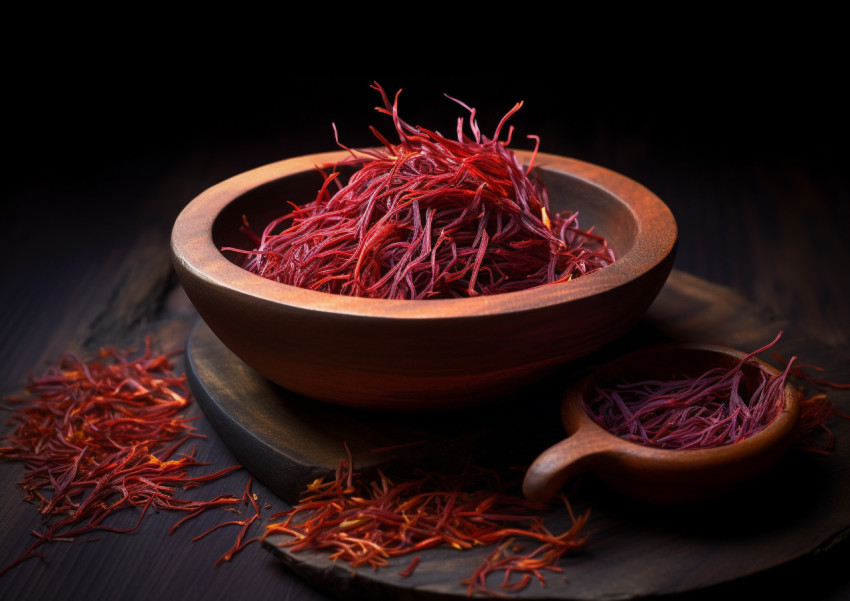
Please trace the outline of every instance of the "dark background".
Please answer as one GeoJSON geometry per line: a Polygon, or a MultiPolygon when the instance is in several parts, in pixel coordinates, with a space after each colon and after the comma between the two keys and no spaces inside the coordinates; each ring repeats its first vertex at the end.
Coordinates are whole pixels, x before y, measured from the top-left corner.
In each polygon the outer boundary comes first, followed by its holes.
{"type": "Polygon", "coordinates": [[[12,102],[7,118],[17,184],[32,185],[19,177],[27,173],[61,188],[89,186],[124,167],[200,149],[243,158],[245,164],[336,148],[331,123],[336,123],[342,143],[354,146],[374,143],[369,124],[391,134],[390,121],[371,110],[380,100],[369,84],[376,79],[391,95],[401,88],[400,112],[407,121],[449,133],[464,111],[442,96],[446,93],[477,109],[482,132],[489,133],[516,101],[526,104],[510,121],[516,128],[515,146],[527,146],[525,135],[536,134],[542,137],[542,150],[591,160],[634,161],[635,172],[649,159],[676,167],[689,163],[713,161],[728,165],[801,157],[831,168],[830,159],[846,147],[847,119],[843,110],[846,97],[838,75],[822,65],[794,66],[781,57],[762,63],[723,59],[659,63],[647,58],[619,59],[608,66],[568,65],[570,78],[559,77],[557,72],[434,72],[330,69],[304,73],[248,65],[233,67],[176,60],[136,59],[113,66],[82,63],[63,65],[61,61],[21,75],[5,99],[12,102]]]}
{"type": "Polygon", "coordinates": [[[62,264],[75,256],[98,260],[98,242],[120,239],[140,219],[160,219],[167,225],[187,202],[204,188],[244,170],[295,155],[337,149],[332,124],[336,124],[341,142],[354,148],[377,142],[367,127],[373,125],[392,138],[390,119],[372,110],[381,100],[369,84],[376,79],[391,95],[401,88],[400,113],[405,120],[449,134],[466,111],[444,97],[446,93],[476,108],[482,132],[488,135],[516,101],[525,104],[512,118],[514,147],[533,148],[529,134],[540,135],[542,152],[566,155],[617,170],[650,188],[671,207],[680,225],[680,245],[676,267],[720,284],[729,285],[768,310],[809,321],[818,334],[846,348],[850,321],[846,308],[850,262],[844,231],[849,222],[846,95],[837,66],[791,48],[783,53],[756,50],[730,59],[719,55],[621,53],[611,60],[586,61],[550,60],[546,69],[508,68],[484,73],[464,63],[453,71],[389,70],[320,65],[305,72],[291,72],[285,62],[219,61],[189,52],[166,59],[136,56],[111,63],[98,53],[98,61],[58,53],[50,63],[12,73],[6,122],[11,155],[3,225],[4,280],[17,282],[15,297],[8,287],[3,295],[4,311],[23,302],[28,281],[55,281],[56,293],[62,295],[62,264]],[[146,198],[147,214],[138,214],[139,198],[146,198]],[[766,262],[783,264],[779,270],[763,270],[766,262]]]}
{"type": "MultiPolygon", "coordinates": [[[[434,61],[426,49],[385,31],[383,39],[358,39],[331,61],[320,61],[309,48],[298,54],[286,49],[263,61],[245,51],[228,57],[232,41],[210,33],[209,43],[221,46],[213,57],[203,45],[166,55],[145,52],[157,36],[130,57],[107,42],[83,53],[73,44],[55,46],[39,60],[22,48],[6,57],[4,131],[7,154],[0,250],[4,259],[0,303],[0,394],[16,391],[28,373],[71,346],[87,345],[74,331],[91,331],[102,316],[88,314],[85,301],[112,290],[111,270],[122,261],[115,253],[140,256],[139,270],[147,268],[135,231],[156,231],[151,258],[165,262],[170,226],[182,207],[205,188],[242,171],[291,156],[336,149],[331,123],[336,123],[342,143],[354,147],[374,144],[368,125],[392,135],[389,119],[373,111],[380,98],[368,85],[376,79],[392,94],[401,87],[400,112],[407,121],[449,133],[465,112],[443,96],[445,92],[477,108],[482,131],[487,135],[516,101],[526,103],[512,119],[515,147],[532,148],[528,133],[541,136],[541,150],[603,165],[639,181],[671,206],[680,227],[680,244],[675,267],[736,291],[768,313],[786,317],[846,354],[850,329],[850,256],[846,231],[850,218],[844,60],[819,39],[803,44],[795,32],[744,52],[716,53],[728,38],[709,36],[711,45],[699,56],[677,45],[663,45],[656,54],[589,44],[582,52],[543,53],[534,46],[507,45],[495,32],[444,62],[434,61]],[[401,54],[404,68],[369,67],[375,55],[401,54]],[[512,61],[482,71],[494,58],[512,61]],[[294,72],[294,62],[308,67],[294,72]]],[[[432,46],[457,40],[455,24],[429,37],[432,46]]],[[[837,589],[827,585],[816,598],[828,598],[837,589]]],[[[142,322],[156,316],[129,316],[142,322]]]]}

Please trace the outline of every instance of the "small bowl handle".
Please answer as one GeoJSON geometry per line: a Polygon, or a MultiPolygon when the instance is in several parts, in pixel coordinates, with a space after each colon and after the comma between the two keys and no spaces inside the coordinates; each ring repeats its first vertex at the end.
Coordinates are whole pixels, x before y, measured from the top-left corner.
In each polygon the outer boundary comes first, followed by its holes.
{"type": "Polygon", "coordinates": [[[552,498],[570,480],[593,469],[610,458],[617,445],[616,439],[594,428],[581,427],[575,433],[545,450],[536,458],[526,472],[523,483],[523,494],[529,500],[535,502],[545,502],[552,498]]]}

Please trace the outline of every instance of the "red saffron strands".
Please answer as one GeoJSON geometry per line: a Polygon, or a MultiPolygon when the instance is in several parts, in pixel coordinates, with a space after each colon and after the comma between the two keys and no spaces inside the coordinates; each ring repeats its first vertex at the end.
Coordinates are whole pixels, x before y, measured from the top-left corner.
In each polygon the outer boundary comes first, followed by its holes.
{"type": "Polygon", "coordinates": [[[331,559],[345,561],[354,567],[367,566],[377,569],[388,564],[391,557],[413,555],[410,564],[399,572],[400,577],[411,577],[419,563],[419,553],[426,549],[445,546],[459,550],[491,545],[496,546],[499,557],[491,556],[464,581],[468,594],[493,591],[486,581],[489,575],[498,572],[505,574],[498,587],[504,591],[521,590],[535,578],[545,586],[545,571],[563,571],[556,563],[567,553],[583,546],[587,538],[582,531],[590,512],[573,519],[573,525],[560,535],[547,530],[539,510],[543,508],[517,496],[510,495],[498,474],[483,468],[469,467],[461,473],[452,475],[423,472],[414,479],[395,483],[380,471],[376,480],[368,482],[355,473],[349,456],[340,463],[332,480],[318,479],[308,486],[297,506],[271,517],[282,522],[269,524],[263,538],[280,533],[292,538],[280,544],[294,552],[309,550],[326,551],[331,559]],[[523,539],[536,544],[532,552],[520,554],[514,539],[523,539]]]}
{"type": "MultiPolygon", "coordinates": [[[[825,392],[811,393],[803,384],[799,384],[797,388],[800,404],[801,413],[796,435],[795,448],[812,453],[828,454],[833,450],[835,443],[835,436],[830,427],[826,423],[829,418],[834,416],[850,420],[850,414],[838,411],[825,392]]],[[[821,391],[832,389],[850,389],[850,383],[841,383],[811,376],[807,370],[823,371],[822,367],[806,364],[796,364],[789,369],[789,375],[801,382],[808,384],[821,391]]],[[[783,364],[787,363],[779,356],[774,353],[774,358],[783,364]]]]}
{"type": "Polygon", "coordinates": [[[246,505],[250,503],[253,507],[254,513],[246,519],[229,521],[220,523],[191,540],[195,541],[199,540],[214,531],[225,526],[232,525],[240,526],[240,530],[235,543],[228,551],[217,560],[216,566],[225,561],[229,561],[234,555],[250,544],[259,541],[259,537],[244,540],[248,530],[253,523],[260,519],[260,510],[257,501],[256,495],[251,493],[252,478],[249,478],[243,494],[242,500],[246,505]]]}
{"type": "Polygon", "coordinates": [[[597,388],[597,396],[585,405],[586,410],[599,425],[621,438],[644,445],[670,449],[710,448],[733,443],[745,439],[767,426],[782,411],[783,391],[793,359],[782,373],[769,377],[762,372],[761,382],[747,399],[743,384],[742,367],[756,355],[773,347],[781,336],[781,331],[773,342],[749,354],[733,368],[717,368],[709,370],[695,378],[686,377],[664,381],[650,380],[597,388]]]}
{"type": "MultiPolygon", "coordinates": [[[[1,575],[24,560],[41,555],[38,548],[50,542],[69,541],[82,534],[98,531],[129,532],[138,528],[149,508],[185,512],[186,516],[172,526],[170,533],[188,519],[216,506],[231,509],[241,500],[228,494],[201,501],[176,498],[177,488],[187,489],[222,477],[242,467],[237,465],[203,475],[189,475],[189,469],[209,465],[195,460],[193,451],[171,460],[181,443],[197,437],[190,419],[179,416],[192,399],[183,376],[173,375],[170,354],[153,355],[148,338],[143,355],[131,360],[127,352],[102,348],[99,359],[89,364],[68,353],[42,376],[29,379],[28,395],[6,399],[17,406],[7,423],[14,428],[0,448],[0,459],[21,461],[27,470],[18,485],[26,494],[25,500],[38,504],[47,522],[44,532],[32,532],[37,540],[14,562],[0,571],[1,575]],[[141,510],[136,524],[123,530],[108,525],[104,521],[121,511],[134,508],[141,510]]],[[[248,525],[258,518],[247,519],[236,546],[223,560],[229,559],[240,547],[248,525]]],[[[258,515],[256,501],[251,500],[258,515]]]]}
{"type": "Polygon", "coordinates": [[[270,222],[259,237],[246,224],[242,229],[257,245],[253,251],[226,247],[222,249],[249,254],[243,266],[249,271],[281,283],[343,295],[395,299],[428,299],[496,294],[566,281],[609,265],[616,258],[602,237],[579,228],[576,212],[552,213],[543,184],[529,178],[535,160],[525,170],[508,147],[513,129],[509,128],[506,141],[498,140],[507,121],[523,104],[518,102],[501,120],[491,140],[479,132],[474,110],[456,101],[469,112],[471,137],[463,132],[464,119],[458,119],[457,141],[405,122],[398,115],[398,92],[392,104],[378,83],[371,86],[381,94],[384,106],[376,110],[391,117],[400,141],[395,145],[372,128],[383,147],[320,169],[326,180],[314,201],[270,222]],[[361,166],[344,186],[338,183],[340,165],[361,166]],[[339,189],[332,195],[329,189],[334,182],[339,189]],[[292,224],[276,233],[287,222],[292,224]]]}

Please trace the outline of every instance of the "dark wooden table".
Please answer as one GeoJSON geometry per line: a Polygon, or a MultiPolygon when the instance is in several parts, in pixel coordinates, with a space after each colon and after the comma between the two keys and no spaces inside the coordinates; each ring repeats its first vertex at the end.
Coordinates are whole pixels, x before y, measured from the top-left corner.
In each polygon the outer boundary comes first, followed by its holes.
{"type": "MultiPolygon", "coordinates": [[[[331,121],[338,123],[342,142],[354,147],[372,144],[369,123],[390,132],[385,120],[370,110],[378,103],[366,77],[272,79],[248,98],[227,90],[214,97],[190,93],[200,81],[176,78],[142,90],[93,80],[75,89],[88,91],[59,108],[38,105],[36,95],[21,97],[11,147],[16,157],[7,175],[0,245],[4,256],[0,310],[0,394],[18,393],[28,375],[68,350],[89,356],[102,346],[138,346],[149,333],[164,350],[183,346],[198,317],[173,276],[168,249],[171,224],[182,206],[203,189],[241,171],[293,155],[334,149],[331,121]]],[[[621,97],[612,83],[587,96],[567,95],[542,80],[491,81],[388,76],[381,81],[391,91],[403,86],[402,113],[411,121],[450,131],[459,112],[441,96],[443,90],[478,108],[483,132],[488,132],[516,100],[526,101],[516,118],[515,146],[526,147],[525,134],[541,134],[543,150],[604,165],[645,184],[669,204],[680,226],[679,271],[731,289],[766,314],[781,316],[845,356],[850,352],[850,256],[847,233],[850,216],[850,185],[846,149],[847,119],[831,92],[812,80],[806,94],[790,93],[771,81],[751,80],[707,88],[704,81],[674,82],[646,81],[632,100],[621,97]]],[[[29,560],[0,578],[1,599],[279,599],[325,599],[327,595],[302,581],[256,544],[247,548],[231,562],[213,566],[232,541],[226,531],[193,543],[190,539],[217,522],[211,515],[168,536],[174,515],[157,514],[132,535],[103,535],[97,542],[58,544],[46,550],[45,561],[29,560]]],[[[769,597],[789,591],[813,600],[836,601],[850,596],[843,560],[849,548],[846,541],[821,554],[713,590],[688,593],[687,599],[713,598],[720,592],[760,592],[769,597]]],[[[39,527],[39,515],[14,485],[24,472],[18,464],[0,462],[0,566],[12,561],[30,543],[30,531],[39,527]]],[[[222,468],[235,462],[227,446],[202,417],[197,427],[209,437],[197,445],[199,456],[222,468]]],[[[249,475],[244,470],[206,488],[203,494],[240,493],[249,475]]],[[[254,485],[267,515],[287,505],[259,484],[254,485]]]]}

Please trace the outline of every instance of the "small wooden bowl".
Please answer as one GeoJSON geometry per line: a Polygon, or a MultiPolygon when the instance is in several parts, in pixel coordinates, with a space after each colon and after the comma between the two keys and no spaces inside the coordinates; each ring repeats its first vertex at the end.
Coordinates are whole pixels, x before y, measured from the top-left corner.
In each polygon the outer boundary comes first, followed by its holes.
{"type": "MultiPolygon", "coordinates": [[[[626,441],[598,426],[583,408],[583,399],[592,399],[598,384],[681,377],[682,373],[694,378],[714,367],[734,367],[747,353],[719,346],[692,344],[687,345],[671,344],[642,349],[613,360],[578,381],[567,390],[562,401],[562,420],[569,437],[547,449],[532,464],[526,473],[523,485],[525,497],[535,501],[545,501],[552,497],[570,480],[584,473],[592,473],[626,496],[649,503],[671,505],[704,501],[727,493],[773,465],[790,446],[800,413],[799,399],[793,386],[787,383],[784,389],[784,407],[776,419],[759,432],[737,443],[712,448],[681,450],[656,448],[626,441]]],[[[743,368],[745,386],[755,386],[760,371],[773,376],[778,370],[754,357],[743,368]]]]}
{"type": "MultiPolygon", "coordinates": [[[[346,158],[346,151],[291,158],[239,174],[201,193],[184,208],[173,226],[171,249],[176,272],[188,296],[215,335],[251,368],[288,390],[316,399],[351,406],[393,410],[436,409],[473,406],[500,399],[561,364],[593,352],[622,336],[641,318],[662,287],[672,267],[678,233],[674,217],[664,203],[640,184],[602,167],[554,155],[538,154],[535,164],[546,187],[553,210],[578,210],[580,226],[605,236],[618,258],[611,266],[569,282],[486,297],[413,301],[345,297],[284,285],[253,274],[239,267],[242,257],[219,250],[227,245],[248,249],[248,241],[239,231],[244,214],[257,229],[287,211],[287,200],[300,204],[313,200],[323,180],[314,167],[346,158]]],[[[520,151],[516,154],[527,163],[531,154],[520,151]]]]}

